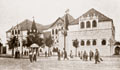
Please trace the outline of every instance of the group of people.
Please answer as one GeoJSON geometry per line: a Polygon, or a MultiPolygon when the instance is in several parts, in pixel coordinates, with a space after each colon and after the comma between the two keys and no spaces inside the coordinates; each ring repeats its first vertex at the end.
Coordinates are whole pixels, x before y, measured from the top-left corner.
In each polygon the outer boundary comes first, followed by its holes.
{"type": "Polygon", "coordinates": [[[92,52],[90,49],[89,55],[86,51],[82,52],[81,50],[81,54],[79,51],[78,53],[78,57],[79,55],[80,59],[83,59],[83,61],[87,61],[89,57],[90,62],[93,58],[94,56],[93,50],[92,52]]]}
{"type": "Polygon", "coordinates": [[[60,52],[60,50],[58,50],[58,60],[61,60],[62,57],[65,61],[65,59],[69,60],[68,56],[67,55],[67,51],[65,49],[64,52],[60,52]]]}
{"type": "MultiPolygon", "coordinates": [[[[99,60],[103,61],[101,57],[100,56],[98,49],[95,49],[95,54],[94,52],[90,50],[89,53],[89,55],[86,51],[82,52],[83,51],[79,52],[78,51],[78,56],[81,60],[86,61],[87,61],[89,57],[90,62],[93,58],[95,60],[95,64],[97,64],[99,62],[101,61],[99,60]]],[[[60,60],[63,56],[64,60],[67,59],[68,60],[69,59],[67,55],[67,53],[64,49],[64,52],[60,52],[60,50],[58,50],[58,60],[60,60]],[[62,56],[61,57],[61,55],[62,55],[62,56]]],[[[71,49],[70,54],[70,58],[72,59],[74,57],[71,49]]]]}
{"type": "Polygon", "coordinates": [[[37,55],[35,50],[33,51],[29,51],[29,56],[30,62],[34,62],[35,61],[36,63],[37,59],[37,55]]]}
{"type": "MultiPolygon", "coordinates": [[[[103,61],[101,57],[100,58],[100,54],[97,48],[95,51],[95,54],[94,52],[90,50],[89,53],[89,55],[86,51],[82,52],[83,51],[79,52],[78,51],[78,56],[80,59],[84,61],[88,61],[88,57],[90,61],[93,59],[95,60],[95,64],[96,64],[101,61],[103,61]]],[[[65,59],[69,60],[67,53],[67,51],[65,50],[61,52],[59,49],[57,53],[58,55],[58,60],[61,60],[62,57],[65,61],[65,59]]],[[[34,62],[35,61],[36,63],[37,59],[37,54],[35,50],[31,51],[29,51],[29,56],[30,62],[34,62]]],[[[70,54],[70,58],[72,59],[74,57],[71,49],[70,54]]],[[[45,57],[47,57],[47,53],[45,51],[45,57]]]]}

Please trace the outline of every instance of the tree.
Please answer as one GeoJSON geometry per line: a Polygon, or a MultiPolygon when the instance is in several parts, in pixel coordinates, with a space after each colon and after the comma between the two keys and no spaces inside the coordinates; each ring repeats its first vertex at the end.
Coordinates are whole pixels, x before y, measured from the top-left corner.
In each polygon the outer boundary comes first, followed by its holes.
{"type": "Polygon", "coordinates": [[[39,37],[39,34],[34,34],[36,35],[28,35],[27,38],[27,44],[26,42],[27,47],[31,47],[29,46],[32,45],[34,43],[38,44],[39,46],[43,45],[43,39],[39,37]]]}
{"type": "Polygon", "coordinates": [[[49,37],[45,39],[45,43],[47,47],[48,45],[49,50],[48,48],[48,56],[51,56],[49,55],[50,53],[50,49],[53,44],[53,41],[51,36],[49,36],[49,37]]]}
{"type": "Polygon", "coordinates": [[[9,39],[11,40],[8,40],[8,43],[9,49],[12,49],[12,56],[14,56],[14,48],[17,47],[18,42],[18,38],[15,36],[9,39]]]}
{"type": "Polygon", "coordinates": [[[1,53],[1,48],[3,45],[0,41],[0,55],[1,53]]]}
{"type": "Polygon", "coordinates": [[[76,52],[75,56],[77,56],[77,49],[79,47],[78,43],[79,45],[79,41],[76,39],[77,40],[73,40],[73,47],[75,47],[76,48],[76,52]]]}

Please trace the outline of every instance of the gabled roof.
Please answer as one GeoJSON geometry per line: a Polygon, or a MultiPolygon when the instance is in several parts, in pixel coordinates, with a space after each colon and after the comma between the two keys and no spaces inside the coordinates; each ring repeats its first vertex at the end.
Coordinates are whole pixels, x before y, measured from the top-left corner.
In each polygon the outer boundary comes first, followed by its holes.
{"type": "MultiPolygon", "coordinates": [[[[47,28],[48,29],[52,27],[57,24],[59,23],[57,22],[61,20],[64,25],[65,18],[65,14],[63,17],[60,17],[56,19],[56,21],[49,25],[47,28]]],[[[75,20],[70,14],[67,14],[69,22],[69,23],[75,20]]],[[[46,26],[47,26],[47,25],[46,24],[46,26]]]]}
{"type": "Polygon", "coordinates": [[[112,19],[106,16],[93,8],[91,9],[85,13],[81,16],[77,18],[77,19],[72,22],[71,21],[71,25],[78,24],[79,20],[79,18],[83,17],[87,17],[89,14],[89,17],[96,15],[94,16],[98,16],[98,20],[99,22],[106,21],[112,21],[112,19]]]}
{"type": "Polygon", "coordinates": [[[51,24],[42,26],[45,27],[41,30],[47,30],[52,27],[56,25],[56,24],[60,22],[61,19],[62,23],[64,23],[63,19],[59,17],[60,18],[55,19],[57,20],[51,24]]]}
{"type": "MultiPolygon", "coordinates": [[[[33,22],[27,19],[15,26],[16,28],[17,26],[20,27],[21,31],[28,30],[30,30],[32,26],[32,24],[33,22]]],[[[43,25],[39,24],[40,23],[35,23],[38,31],[40,32],[44,29],[43,25]]],[[[13,29],[11,27],[7,32],[9,32],[13,29]]]]}
{"type": "Polygon", "coordinates": [[[106,16],[93,8],[91,9],[81,16],[86,17],[89,15],[89,16],[93,16],[95,13],[95,16],[98,16],[99,23],[101,21],[111,21],[112,19],[106,16]]]}

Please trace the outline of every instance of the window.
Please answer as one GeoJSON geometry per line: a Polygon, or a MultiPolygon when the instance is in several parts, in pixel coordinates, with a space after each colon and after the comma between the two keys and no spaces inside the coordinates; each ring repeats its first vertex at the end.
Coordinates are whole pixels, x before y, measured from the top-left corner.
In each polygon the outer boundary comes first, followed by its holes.
{"type": "Polygon", "coordinates": [[[52,34],[54,34],[54,30],[52,28],[52,34]]]}
{"type": "Polygon", "coordinates": [[[20,34],[20,30],[18,30],[18,34],[20,34]]]}
{"type": "Polygon", "coordinates": [[[106,40],[102,40],[101,44],[102,42],[102,45],[106,45],[106,40]]]}
{"type": "Polygon", "coordinates": [[[92,27],[97,27],[97,22],[94,20],[92,23],[92,27]]]}
{"type": "Polygon", "coordinates": [[[96,40],[93,40],[92,45],[96,45],[96,40]]]}
{"type": "Polygon", "coordinates": [[[14,31],[12,29],[12,35],[14,35],[14,31]]]}
{"type": "Polygon", "coordinates": [[[84,28],[84,22],[81,22],[81,28],[84,28]]]}
{"type": "Polygon", "coordinates": [[[56,34],[58,33],[56,28],[56,32],[55,30],[56,34]]]}
{"type": "Polygon", "coordinates": [[[84,41],[82,39],[81,44],[81,46],[84,46],[84,41]]]}
{"type": "Polygon", "coordinates": [[[88,39],[87,44],[88,47],[90,45],[90,41],[88,39]]]}
{"type": "Polygon", "coordinates": [[[86,26],[88,28],[90,28],[91,24],[90,26],[90,21],[87,21],[86,26]]]}
{"type": "Polygon", "coordinates": [[[15,34],[17,34],[17,30],[15,30],[15,34]]]}

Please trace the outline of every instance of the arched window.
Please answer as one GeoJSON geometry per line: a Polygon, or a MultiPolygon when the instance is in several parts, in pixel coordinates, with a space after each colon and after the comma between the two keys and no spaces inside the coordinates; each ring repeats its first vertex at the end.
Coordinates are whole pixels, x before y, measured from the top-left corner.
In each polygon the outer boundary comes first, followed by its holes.
{"type": "Polygon", "coordinates": [[[87,21],[86,26],[88,28],[90,28],[91,24],[90,26],[90,21],[87,21]]]}
{"type": "Polygon", "coordinates": [[[96,40],[93,40],[92,44],[95,45],[96,45],[96,40]]]}
{"type": "Polygon", "coordinates": [[[54,29],[52,29],[52,34],[54,34],[54,29]]]}
{"type": "Polygon", "coordinates": [[[101,44],[102,42],[102,45],[106,45],[106,40],[102,40],[101,44]]]}
{"type": "Polygon", "coordinates": [[[94,20],[93,19],[92,26],[93,27],[97,27],[97,22],[94,20]]]}
{"type": "Polygon", "coordinates": [[[56,35],[58,33],[57,28],[55,32],[56,32],[56,35]]]}
{"type": "Polygon", "coordinates": [[[17,34],[17,30],[15,30],[15,34],[17,34]]]}
{"type": "Polygon", "coordinates": [[[84,41],[82,39],[81,44],[81,46],[84,46],[84,41]]]}
{"type": "Polygon", "coordinates": [[[81,28],[84,28],[84,22],[81,22],[81,26],[80,24],[81,28]]]}
{"type": "Polygon", "coordinates": [[[90,41],[88,39],[87,41],[87,45],[89,46],[90,45],[90,41]]]}

